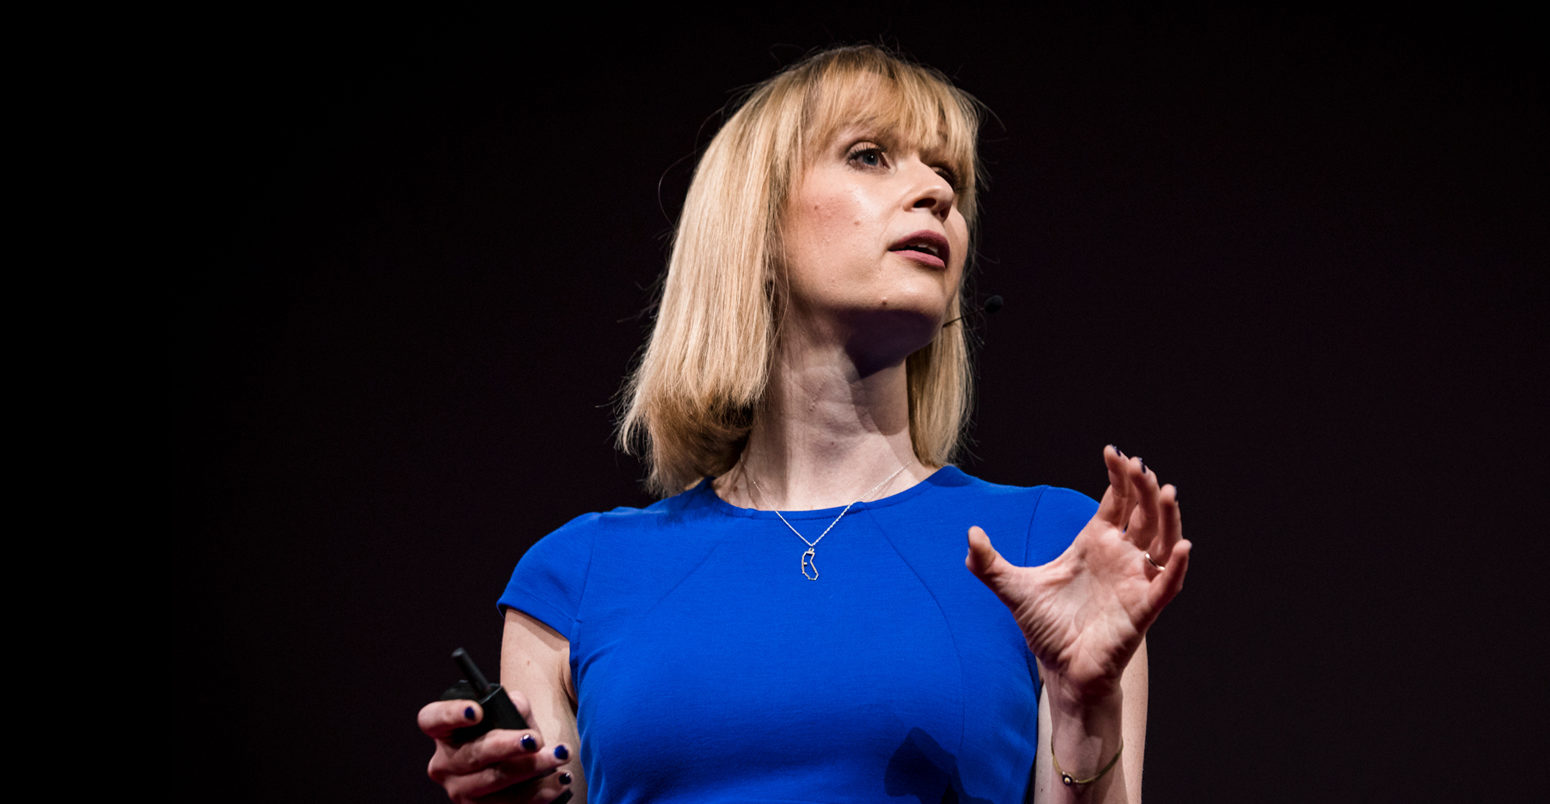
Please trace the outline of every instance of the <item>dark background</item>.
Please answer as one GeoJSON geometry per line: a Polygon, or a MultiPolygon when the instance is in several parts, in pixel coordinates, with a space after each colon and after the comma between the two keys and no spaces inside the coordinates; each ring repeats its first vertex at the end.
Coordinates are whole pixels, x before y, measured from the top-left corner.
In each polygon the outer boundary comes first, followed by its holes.
{"type": "Polygon", "coordinates": [[[493,602],[527,544],[580,512],[645,503],[638,464],[610,447],[611,400],[650,319],[643,314],[692,165],[733,89],[758,81],[818,45],[883,40],[946,72],[995,111],[982,139],[990,178],[978,251],[977,294],[1002,293],[1007,308],[983,323],[976,439],[964,468],[996,481],[1102,491],[1101,446],[1113,441],[1178,484],[1195,557],[1186,590],[1154,629],[1146,788],[1149,801],[1526,800],[1543,788],[1545,494],[1542,298],[1550,253],[1542,28],[1525,15],[1127,9],[996,11],[897,6],[656,16],[589,8],[546,19],[515,14],[317,15],[259,9],[208,20],[166,62],[190,262],[176,277],[167,324],[177,521],[195,570],[177,581],[187,645],[226,681],[185,708],[206,800],[437,800],[414,712],[456,676],[446,654],[460,644],[493,669],[501,630],[493,602]]]}

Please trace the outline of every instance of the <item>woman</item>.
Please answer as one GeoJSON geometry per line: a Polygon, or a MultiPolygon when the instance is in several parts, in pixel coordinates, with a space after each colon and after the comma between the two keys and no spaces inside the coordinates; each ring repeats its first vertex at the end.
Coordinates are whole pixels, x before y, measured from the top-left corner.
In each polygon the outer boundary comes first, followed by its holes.
{"type": "Polygon", "coordinates": [[[459,746],[448,735],[483,715],[471,701],[431,703],[420,712],[421,728],[438,741],[429,772],[458,801],[484,800],[712,801],[1024,800],[1124,801],[1139,799],[1146,712],[1145,631],[1181,586],[1188,558],[1174,493],[1138,460],[1104,448],[1110,486],[1100,505],[1064,489],[996,487],[949,466],[967,420],[970,378],[960,299],[975,207],[977,107],[940,75],[869,46],[818,53],[757,87],[708,147],[689,190],[651,340],[628,388],[620,442],[644,446],[654,488],[670,497],[652,506],[583,516],[545,538],[523,557],[501,602],[506,620],[500,677],[533,728],[494,732],[459,746]]]}

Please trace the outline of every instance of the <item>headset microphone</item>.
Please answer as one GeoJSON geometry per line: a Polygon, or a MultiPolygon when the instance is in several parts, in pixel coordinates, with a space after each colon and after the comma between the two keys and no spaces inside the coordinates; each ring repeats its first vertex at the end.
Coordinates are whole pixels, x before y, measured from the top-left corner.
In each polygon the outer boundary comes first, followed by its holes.
{"type": "MultiPolygon", "coordinates": [[[[1000,310],[1004,305],[1004,300],[1002,296],[998,294],[988,297],[982,304],[982,309],[985,314],[993,314],[1000,310]]],[[[943,324],[944,328],[962,320],[965,316],[960,316],[943,324]]]]}

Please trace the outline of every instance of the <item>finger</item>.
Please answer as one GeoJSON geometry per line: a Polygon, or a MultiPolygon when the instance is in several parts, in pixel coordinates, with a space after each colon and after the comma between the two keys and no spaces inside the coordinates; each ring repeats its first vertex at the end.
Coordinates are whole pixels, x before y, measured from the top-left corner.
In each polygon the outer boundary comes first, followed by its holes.
{"type": "Polygon", "coordinates": [[[1161,519],[1158,484],[1155,472],[1147,470],[1142,460],[1137,457],[1133,466],[1128,467],[1132,472],[1130,478],[1136,503],[1131,525],[1126,532],[1126,536],[1134,545],[1144,550],[1150,546],[1157,532],[1157,526],[1161,519]]]}
{"type": "Polygon", "coordinates": [[[1165,564],[1160,574],[1148,587],[1148,603],[1150,611],[1148,626],[1182,589],[1184,578],[1188,568],[1190,554],[1192,547],[1190,541],[1181,539],[1173,546],[1171,555],[1165,564]]]}
{"type": "Polygon", "coordinates": [[[442,784],[450,799],[460,802],[538,802],[555,800],[568,786],[558,782],[556,773],[552,770],[536,777],[525,772],[493,767],[476,773],[447,779],[442,784]]]}
{"type": "Polygon", "coordinates": [[[987,534],[977,525],[968,530],[968,554],[966,558],[966,567],[983,583],[1001,598],[1005,599],[1002,591],[1009,573],[1017,567],[1005,560],[993,546],[987,534]]]}
{"type": "Polygon", "coordinates": [[[1115,447],[1111,445],[1104,449],[1104,457],[1110,485],[1103,495],[1096,517],[1114,527],[1123,529],[1127,526],[1134,503],[1133,487],[1130,478],[1130,461],[1115,447]]]}
{"type": "Polygon", "coordinates": [[[477,799],[502,791],[516,793],[520,801],[550,801],[561,795],[572,782],[572,774],[566,767],[571,757],[567,747],[562,744],[551,750],[541,751],[523,759],[502,763],[466,777],[465,794],[477,799]]]}
{"type": "Polygon", "coordinates": [[[548,775],[525,783],[511,789],[521,793],[520,802],[555,802],[555,804],[563,804],[573,799],[574,794],[571,788],[574,780],[571,772],[564,765],[548,775]]]}
{"type": "Polygon", "coordinates": [[[431,757],[431,779],[441,776],[462,776],[505,762],[521,761],[537,755],[543,746],[544,737],[534,731],[516,731],[499,728],[476,737],[461,745],[454,745],[447,742],[437,742],[436,756],[431,757]]]}
{"type": "Polygon", "coordinates": [[[433,702],[421,708],[417,717],[419,728],[427,735],[436,739],[447,739],[455,729],[477,724],[483,717],[482,709],[477,702],[470,700],[450,700],[433,702]]]}
{"type": "Polygon", "coordinates": [[[1166,564],[1170,558],[1175,545],[1182,539],[1181,514],[1177,497],[1177,488],[1169,483],[1158,491],[1158,526],[1156,535],[1148,545],[1143,545],[1158,564],[1166,564]]]}
{"type": "Polygon", "coordinates": [[[519,800],[529,800],[545,780],[561,771],[571,755],[567,747],[562,744],[551,750],[529,750],[527,741],[520,738],[526,733],[513,730],[496,730],[459,748],[438,753],[428,770],[430,777],[444,787],[450,796],[457,800],[486,797],[503,791],[520,793],[519,800]]]}

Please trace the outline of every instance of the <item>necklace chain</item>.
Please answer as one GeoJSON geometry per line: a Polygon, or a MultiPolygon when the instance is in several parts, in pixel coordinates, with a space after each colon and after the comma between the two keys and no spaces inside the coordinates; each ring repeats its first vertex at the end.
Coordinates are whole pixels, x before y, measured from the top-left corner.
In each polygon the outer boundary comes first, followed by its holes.
{"type": "MultiPolygon", "coordinates": [[[[846,505],[816,539],[809,540],[789,522],[778,509],[771,509],[793,534],[806,544],[808,548],[802,555],[801,564],[802,575],[811,581],[815,581],[820,577],[814,561],[816,547],[849,511],[854,505],[869,498],[904,471],[905,465],[901,463],[895,471],[859,498],[846,505]]],[[[755,489],[762,493],[763,489],[752,476],[747,474],[746,468],[743,472],[755,489]]]]}

